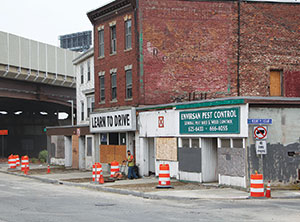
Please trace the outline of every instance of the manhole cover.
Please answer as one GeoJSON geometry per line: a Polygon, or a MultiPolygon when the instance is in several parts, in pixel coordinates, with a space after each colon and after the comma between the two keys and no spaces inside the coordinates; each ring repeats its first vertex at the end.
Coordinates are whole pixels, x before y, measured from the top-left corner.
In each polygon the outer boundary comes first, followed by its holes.
{"type": "Polygon", "coordinates": [[[102,207],[106,207],[115,206],[116,204],[102,203],[96,203],[95,206],[102,207]]]}

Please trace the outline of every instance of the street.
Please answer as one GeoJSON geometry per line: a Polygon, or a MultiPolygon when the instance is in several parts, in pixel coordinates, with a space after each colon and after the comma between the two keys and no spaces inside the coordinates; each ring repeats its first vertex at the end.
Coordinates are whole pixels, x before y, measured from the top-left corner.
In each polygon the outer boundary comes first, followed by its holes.
{"type": "Polygon", "coordinates": [[[96,220],[101,221],[208,221],[300,221],[300,199],[254,200],[193,200],[187,201],[155,200],[145,199],[124,195],[108,193],[63,185],[57,185],[44,183],[27,178],[0,173],[0,222],[23,221],[92,221],[96,220]]]}

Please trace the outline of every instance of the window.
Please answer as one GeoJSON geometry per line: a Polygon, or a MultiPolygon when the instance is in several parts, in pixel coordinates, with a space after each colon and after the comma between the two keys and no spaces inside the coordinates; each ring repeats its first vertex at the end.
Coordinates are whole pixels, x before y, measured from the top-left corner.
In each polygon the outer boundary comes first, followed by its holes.
{"type": "Polygon", "coordinates": [[[102,75],[100,76],[99,77],[100,91],[100,102],[106,101],[105,100],[105,84],[104,86],[105,82],[105,78],[104,77],[106,76],[102,75]]]}
{"type": "Polygon", "coordinates": [[[92,137],[87,137],[87,156],[92,156],[92,137]]]}
{"type": "Polygon", "coordinates": [[[131,41],[132,37],[131,30],[132,24],[131,20],[127,20],[126,22],[125,20],[125,49],[131,49],[132,45],[131,47],[131,41]]]}
{"type": "Polygon", "coordinates": [[[116,100],[117,98],[117,80],[116,78],[117,76],[115,72],[114,71],[111,75],[111,100],[116,100]]]}
{"type": "Polygon", "coordinates": [[[84,121],[84,103],[85,102],[81,101],[81,120],[84,121]]]}
{"type": "Polygon", "coordinates": [[[80,67],[81,83],[82,85],[84,82],[84,68],[82,64],[80,67]]]}
{"type": "Polygon", "coordinates": [[[117,53],[116,52],[116,27],[115,25],[110,27],[111,33],[111,54],[117,53]]]}
{"type": "Polygon", "coordinates": [[[132,70],[127,70],[126,73],[126,98],[128,99],[132,98],[132,70]]]}
{"type": "Polygon", "coordinates": [[[282,84],[282,72],[277,70],[271,70],[270,73],[270,96],[281,96],[283,95],[282,84]]]}
{"type": "Polygon", "coordinates": [[[89,82],[91,79],[91,74],[90,61],[88,61],[87,66],[87,76],[89,82]]]}
{"type": "Polygon", "coordinates": [[[94,97],[87,97],[87,117],[89,117],[91,112],[93,112],[94,108],[94,97]]]}
{"type": "Polygon", "coordinates": [[[98,31],[99,49],[99,57],[104,57],[104,31],[103,29],[98,31]]]}
{"type": "Polygon", "coordinates": [[[101,135],[100,133],[100,144],[103,145],[107,145],[108,143],[107,138],[107,134],[106,133],[102,133],[101,135]]]}

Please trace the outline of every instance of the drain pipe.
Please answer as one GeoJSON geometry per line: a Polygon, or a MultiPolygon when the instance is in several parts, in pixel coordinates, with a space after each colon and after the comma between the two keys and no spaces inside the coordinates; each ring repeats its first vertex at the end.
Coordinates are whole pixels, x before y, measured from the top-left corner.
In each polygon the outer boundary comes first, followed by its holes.
{"type": "Polygon", "coordinates": [[[237,33],[238,37],[237,42],[237,50],[238,48],[237,53],[237,96],[240,96],[240,32],[241,26],[240,22],[241,24],[240,18],[241,4],[241,0],[238,0],[238,28],[237,33]]]}

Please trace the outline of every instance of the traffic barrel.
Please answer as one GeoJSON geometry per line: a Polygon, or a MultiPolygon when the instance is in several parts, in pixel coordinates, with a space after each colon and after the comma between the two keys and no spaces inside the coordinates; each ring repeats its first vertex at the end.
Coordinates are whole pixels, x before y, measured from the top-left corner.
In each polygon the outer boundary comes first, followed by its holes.
{"type": "Polygon", "coordinates": [[[96,181],[94,182],[99,183],[100,177],[102,170],[102,165],[99,163],[95,163],[97,164],[96,173],[96,181]]]}
{"type": "Polygon", "coordinates": [[[267,188],[266,189],[266,193],[265,197],[270,198],[271,198],[271,190],[270,181],[268,181],[267,188]]]}
{"type": "Polygon", "coordinates": [[[95,182],[96,180],[96,163],[94,164],[93,165],[92,177],[92,181],[95,182]]]}
{"type": "Polygon", "coordinates": [[[19,155],[15,155],[16,165],[16,166],[20,166],[20,160],[19,155]]]}
{"type": "Polygon", "coordinates": [[[51,171],[50,168],[50,165],[48,165],[47,172],[48,175],[51,171]]]}
{"type": "Polygon", "coordinates": [[[117,161],[113,161],[112,163],[111,161],[111,168],[110,173],[111,171],[110,177],[113,178],[115,173],[118,172],[119,172],[119,163],[117,161]]]}
{"type": "Polygon", "coordinates": [[[15,169],[16,167],[16,160],[14,155],[12,153],[8,158],[8,164],[10,169],[15,169]]]}
{"type": "Polygon", "coordinates": [[[159,169],[159,185],[155,187],[158,188],[174,188],[171,186],[170,179],[170,171],[169,164],[160,164],[159,169]]]}
{"type": "Polygon", "coordinates": [[[264,197],[264,188],[263,175],[256,172],[256,173],[251,175],[250,193],[250,197],[256,197],[254,198],[260,197],[264,197]]]}
{"type": "Polygon", "coordinates": [[[27,156],[22,156],[21,159],[21,170],[25,172],[25,170],[28,171],[29,169],[29,157],[27,156]]]}

